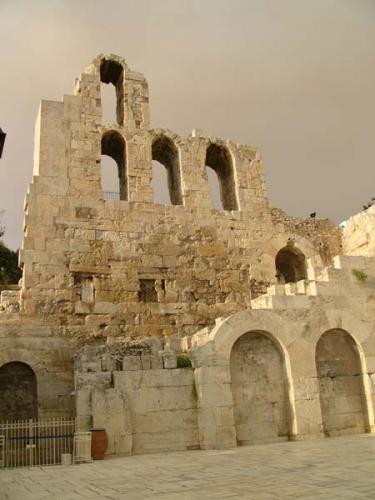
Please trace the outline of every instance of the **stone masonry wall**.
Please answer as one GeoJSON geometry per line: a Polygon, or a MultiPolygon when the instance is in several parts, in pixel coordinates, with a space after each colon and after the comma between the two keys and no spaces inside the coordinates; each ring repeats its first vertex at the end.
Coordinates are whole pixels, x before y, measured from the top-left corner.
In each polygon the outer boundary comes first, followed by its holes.
{"type": "Polygon", "coordinates": [[[278,251],[292,238],[305,255],[322,254],[327,262],[340,246],[341,235],[335,226],[327,220],[297,222],[270,209],[265,188],[262,161],[256,148],[194,133],[187,137],[181,137],[167,130],[149,129],[147,84],[143,76],[130,70],[122,59],[115,56],[98,56],[77,82],[75,96],[64,96],[63,102],[42,101],[36,129],[36,148],[34,174],[25,202],[25,236],[20,259],[23,266],[22,314],[34,317],[48,317],[56,325],[64,326],[64,334],[83,342],[93,337],[185,335],[214,322],[215,317],[229,314],[250,306],[250,300],[276,281],[275,258],[278,251]],[[102,151],[117,159],[120,171],[120,201],[104,200],[101,191],[100,157],[102,151]],[[165,162],[169,174],[172,205],[158,205],[154,203],[151,183],[153,154],[165,162]],[[115,83],[118,99],[118,123],[103,125],[101,117],[100,80],[115,83]],[[224,210],[211,209],[205,164],[216,170],[221,187],[224,210]]]}

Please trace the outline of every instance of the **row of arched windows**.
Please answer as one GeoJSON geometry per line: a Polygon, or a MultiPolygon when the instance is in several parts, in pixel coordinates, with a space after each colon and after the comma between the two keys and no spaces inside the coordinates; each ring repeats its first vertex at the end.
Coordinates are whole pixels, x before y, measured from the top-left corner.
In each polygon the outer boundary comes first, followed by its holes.
{"type": "MultiPolygon", "coordinates": [[[[182,205],[181,175],[179,153],[178,149],[171,139],[165,136],[160,136],[152,143],[152,165],[153,171],[152,184],[155,203],[178,205],[182,205]]],[[[237,200],[231,156],[227,148],[216,144],[210,144],[207,149],[205,166],[210,191],[212,208],[226,210],[238,210],[238,204],[237,200]]],[[[102,139],[102,188],[105,198],[111,198],[123,200],[128,200],[126,148],[125,141],[119,133],[112,131],[105,134],[102,139]]],[[[120,126],[124,126],[124,69],[121,64],[113,60],[102,59],[100,68],[102,120],[107,123],[116,123],[120,126]],[[113,92],[112,84],[116,92],[113,92]]]]}
{"type": "MultiPolygon", "coordinates": [[[[152,158],[154,202],[163,204],[182,205],[181,175],[179,151],[173,141],[168,137],[160,135],[152,142],[152,158]]],[[[211,197],[211,204],[213,209],[234,210],[238,209],[232,161],[228,149],[223,146],[212,143],[207,148],[205,162],[211,197]]],[[[126,147],[125,140],[117,131],[109,131],[103,135],[101,148],[102,158],[102,188],[105,198],[118,198],[122,200],[128,200],[126,147]],[[108,156],[112,161],[108,160],[108,156]]]]}

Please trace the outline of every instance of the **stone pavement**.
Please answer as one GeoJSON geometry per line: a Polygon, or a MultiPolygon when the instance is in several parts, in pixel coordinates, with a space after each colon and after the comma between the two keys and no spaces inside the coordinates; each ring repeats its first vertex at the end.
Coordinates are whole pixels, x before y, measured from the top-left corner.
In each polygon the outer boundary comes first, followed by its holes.
{"type": "Polygon", "coordinates": [[[169,500],[212,499],[250,499],[254,500],[291,499],[317,500],[336,499],[375,499],[375,436],[369,435],[354,436],[299,442],[288,442],[268,445],[250,446],[220,451],[192,451],[113,458],[77,466],[56,466],[0,471],[0,500],[82,499],[135,500],[156,498],[169,500]]]}

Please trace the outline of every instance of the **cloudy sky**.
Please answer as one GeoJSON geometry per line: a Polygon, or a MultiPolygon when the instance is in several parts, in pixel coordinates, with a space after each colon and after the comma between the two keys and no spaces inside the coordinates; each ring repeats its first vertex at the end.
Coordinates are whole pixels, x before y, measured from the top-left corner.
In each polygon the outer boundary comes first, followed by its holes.
{"type": "Polygon", "coordinates": [[[98,53],[115,53],[124,57],[131,68],[144,73],[150,85],[151,125],[169,128],[181,134],[188,134],[194,128],[201,128],[206,133],[258,146],[264,160],[269,194],[272,205],[282,208],[292,215],[306,216],[313,211],[339,222],[359,211],[364,203],[375,196],[375,0],[40,0],[0,0],[0,52],[1,68],[0,93],[0,126],[8,133],[3,157],[0,161],[0,208],[6,210],[2,220],[6,227],[5,242],[15,249],[22,239],[23,198],[32,173],[33,127],[40,99],[60,100],[62,95],[72,93],[75,78],[98,53]]]}

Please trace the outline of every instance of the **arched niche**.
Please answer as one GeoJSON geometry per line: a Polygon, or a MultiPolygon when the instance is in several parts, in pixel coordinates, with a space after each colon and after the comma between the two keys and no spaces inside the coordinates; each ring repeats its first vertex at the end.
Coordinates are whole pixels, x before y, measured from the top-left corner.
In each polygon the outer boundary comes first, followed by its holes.
{"type": "Polygon", "coordinates": [[[326,436],[361,433],[366,431],[366,403],[363,385],[361,362],[357,345],[352,336],[344,330],[338,329],[332,329],[325,332],[318,341],[316,349],[316,366],[318,378],[323,430],[326,436]]]}
{"type": "Polygon", "coordinates": [[[124,123],[124,84],[123,86],[124,73],[123,66],[117,62],[112,60],[102,59],[100,67],[100,80],[102,84],[112,84],[115,89],[115,105],[112,105],[112,100],[109,92],[106,91],[104,85],[101,85],[101,95],[102,113],[104,120],[112,123],[116,122],[121,127],[124,123]],[[109,118],[113,116],[114,110],[116,121],[109,118]]]}
{"type": "Polygon", "coordinates": [[[160,135],[153,140],[152,147],[153,175],[153,180],[154,200],[165,203],[168,202],[165,181],[167,181],[168,194],[170,204],[175,205],[182,205],[181,179],[179,153],[176,146],[172,140],[164,135],[160,135]],[[161,174],[157,172],[158,169],[162,169],[164,167],[166,171],[161,174]],[[156,196],[156,193],[161,194],[161,196],[156,196]]]}
{"type": "Polygon", "coordinates": [[[281,283],[285,283],[296,282],[303,279],[306,279],[306,260],[305,256],[301,250],[295,246],[293,242],[288,242],[288,244],[277,253],[275,261],[277,279],[281,283]]]}
{"type": "Polygon", "coordinates": [[[108,131],[102,136],[101,149],[102,158],[101,165],[101,179],[103,195],[104,198],[118,198],[121,200],[128,200],[127,172],[126,151],[126,146],[124,138],[116,131],[108,131]],[[113,160],[113,165],[112,165],[102,157],[107,156],[113,160]],[[116,189],[112,188],[113,185],[116,189]]]}
{"type": "MultiPolygon", "coordinates": [[[[228,149],[224,146],[212,143],[207,147],[205,165],[215,172],[219,186],[219,190],[212,185],[212,177],[208,175],[208,179],[211,184],[210,189],[211,195],[216,197],[215,192],[220,191],[220,207],[224,210],[238,210],[238,203],[235,183],[233,163],[228,149]]],[[[218,200],[211,198],[211,205],[214,209],[218,207],[218,200]]]]}
{"type": "Polygon", "coordinates": [[[265,443],[288,439],[290,434],[288,387],[283,354],[274,340],[270,335],[262,331],[251,331],[242,335],[233,345],[230,356],[230,364],[233,404],[237,441],[238,445],[265,443]]]}
{"type": "Polygon", "coordinates": [[[7,363],[0,367],[0,418],[3,420],[20,420],[37,418],[38,409],[37,408],[37,381],[36,376],[32,368],[28,365],[22,362],[15,361],[7,363]]]}

